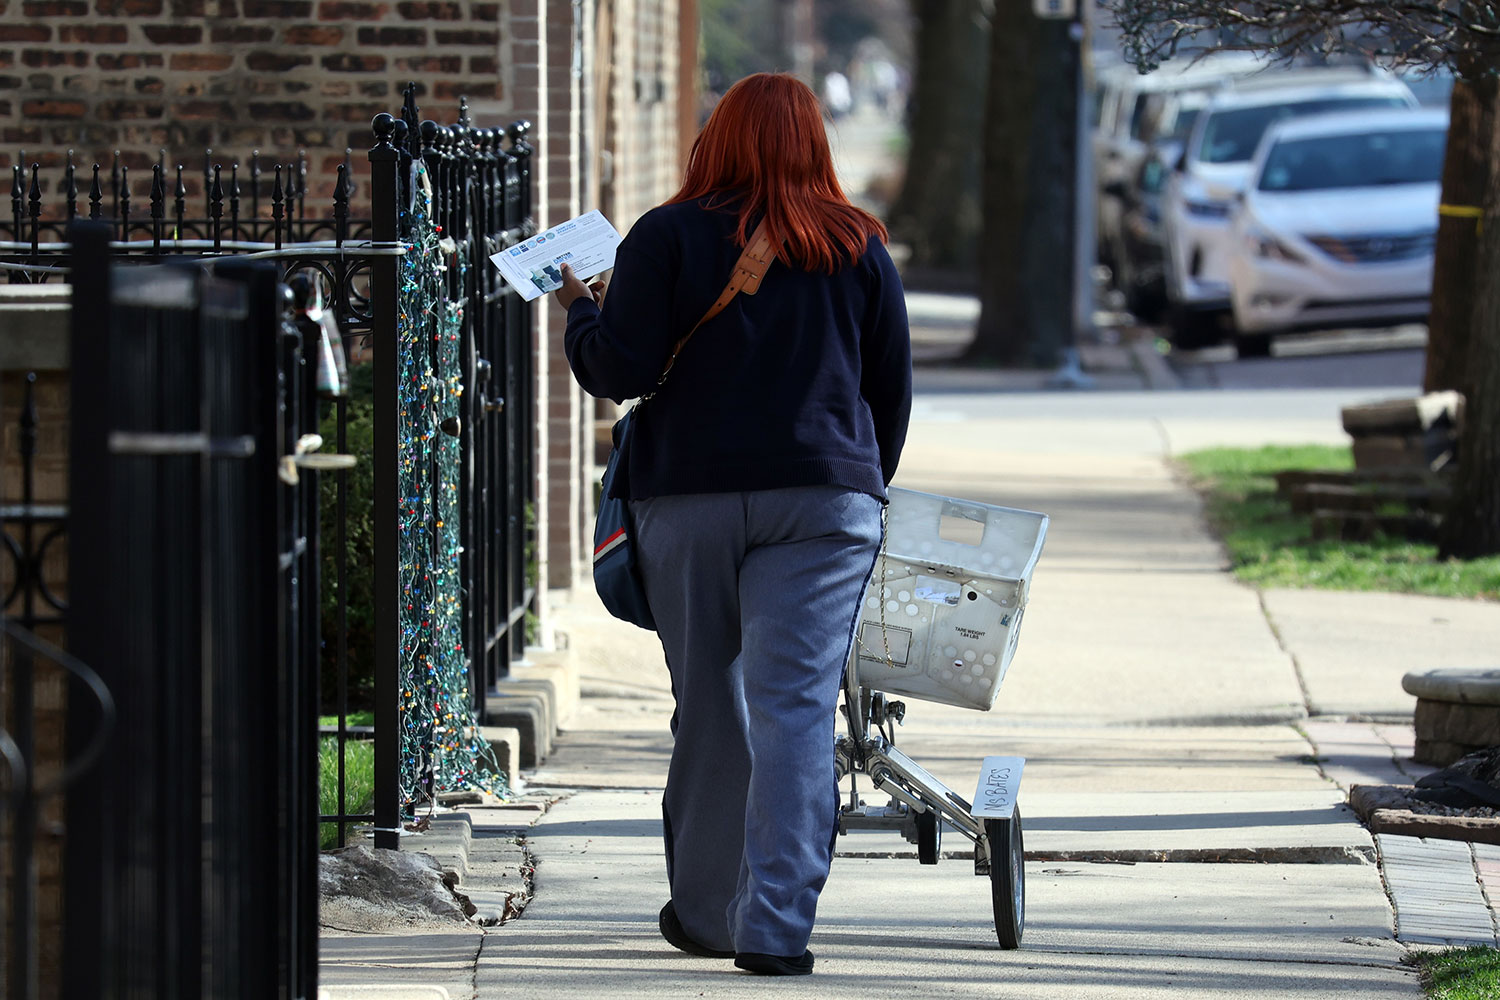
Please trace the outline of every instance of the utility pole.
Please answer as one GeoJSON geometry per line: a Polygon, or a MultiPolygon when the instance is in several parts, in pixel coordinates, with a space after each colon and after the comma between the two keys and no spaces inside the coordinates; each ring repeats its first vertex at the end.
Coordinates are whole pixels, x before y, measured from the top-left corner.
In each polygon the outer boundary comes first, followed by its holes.
{"type": "Polygon", "coordinates": [[[1073,219],[1069,230],[1072,241],[1072,314],[1068,340],[1063,346],[1061,363],[1046,384],[1054,388],[1094,388],[1097,381],[1082,371],[1079,344],[1093,335],[1094,290],[1093,273],[1095,230],[1093,187],[1093,167],[1089,137],[1088,91],[1091,12],[1094,0],[1036,0],[1038,16],[1056,16],[1070,19],[1069,38],[1073,89],[1071,95],[1074,129],[1070,151],[1074,184],[1073,219]]]}

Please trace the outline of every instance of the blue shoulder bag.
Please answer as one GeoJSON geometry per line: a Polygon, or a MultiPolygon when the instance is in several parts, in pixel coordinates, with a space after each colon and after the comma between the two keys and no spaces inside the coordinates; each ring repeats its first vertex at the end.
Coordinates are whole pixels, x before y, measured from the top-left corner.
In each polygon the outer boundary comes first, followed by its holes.
{"type": "MultiPolygon", "coordinates": [[[[594,534],[593,574],[596,590],[610,615],[654,632],[657,627],[646,596],[634,542],[634,526],[626,497],[611,495],[622,465],[628,462],[628,452],[637,414],[655,392],[654,388],[621,417],[612,429],[612,448],[604,472],[594,534]]],[[[657,383],[657,389],[664,382],[682,348],[697,329],[719,314],[737,294],[754,295],[775,255],[763,220],[753,233],[736,264],[733,275],[716,301],[688,333],[677,342],[657,383]]]]}

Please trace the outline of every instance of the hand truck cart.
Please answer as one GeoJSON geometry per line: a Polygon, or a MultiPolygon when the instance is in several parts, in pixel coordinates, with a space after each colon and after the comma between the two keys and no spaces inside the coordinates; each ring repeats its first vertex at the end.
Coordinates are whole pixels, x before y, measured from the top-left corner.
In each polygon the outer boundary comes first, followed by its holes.
{"type": "Polygon", "coordinates": [[[973,803],[956,794],[895,747],[894,725],[903,721],[907,707],[891,694],[985,711],[991,709],[1015,649],[1033,571],[1044,543],[1049,518],[1045,514],[890,488],[885,541],[866,593],[844,682],[843,713],[848,730],[835,740],[838,779],[849,778],[849,797],[840,809],[840,834],[857,829],[896,830],[917,847],[921,864],[937,864],[945,821],[975,845],[975,875],[989,877],[997,938],[1003,949],[1019,948],[1025,921],[1024,849],[1021,812],[1015,805],[1025,758],[993,755],[983,760],[973,803]],[[859,794],[858,775],[890,798],[887,805],[867,805],[859,794]]]}

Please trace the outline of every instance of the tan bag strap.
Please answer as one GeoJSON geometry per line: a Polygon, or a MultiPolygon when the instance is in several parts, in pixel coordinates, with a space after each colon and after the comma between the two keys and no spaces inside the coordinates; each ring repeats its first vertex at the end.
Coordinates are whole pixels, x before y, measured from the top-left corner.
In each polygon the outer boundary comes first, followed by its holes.
{"type": "Polygon", "coordinates": [[[658,381],[658,386],[662,383],[673,366],[678,355],[697,329],[721,313],[738,294],[755,295],[769,267],[776,257],[776,250],[767,229],[767,224],[763,219],[754,231],[738,259],[730,279],[714,303],[688,332],[676,343],[658,381]]]}

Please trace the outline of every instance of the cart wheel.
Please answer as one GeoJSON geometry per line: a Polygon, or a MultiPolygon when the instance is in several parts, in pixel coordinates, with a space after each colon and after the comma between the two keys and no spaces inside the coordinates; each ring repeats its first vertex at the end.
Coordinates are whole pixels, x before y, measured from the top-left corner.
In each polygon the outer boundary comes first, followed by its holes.
{"type": "Polygon", "coordinates": [[[998,940],[1002,948],[1007,950],[1019,948],[1024,929],[1025,905],[1024,849],[1021,813],[1017,806],[1011,819],[985,819],[985,828],[991,849],[990,874],[994,919],[998,940]]]}
{"type": "Polygon", "coordinates": [[[923,865],[937,865],[940,855],[942,823],[935,810],[929,809],[915,817],[919,863],[923,865]]]}

